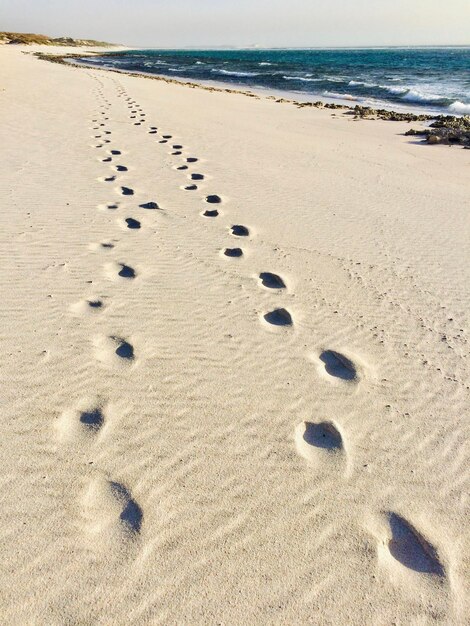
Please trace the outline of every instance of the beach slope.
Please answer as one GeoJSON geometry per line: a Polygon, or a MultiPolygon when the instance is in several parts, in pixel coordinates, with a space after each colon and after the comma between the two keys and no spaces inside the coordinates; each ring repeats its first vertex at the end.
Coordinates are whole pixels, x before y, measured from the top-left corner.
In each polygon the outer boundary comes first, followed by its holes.
{"type": "Polygon", "coordinates": [[[0,612],[4,624],[464,624],[469,611],[469,390],[468,327],[470,151],[425,145],[405,135],[408,123],[356,120],[350,115],[188,87],[115,73],[43,62],[30,54],[32,48],[7,46],[0,49],[1,163],[2,418],[0,428],[2,472],[0,612]]]}

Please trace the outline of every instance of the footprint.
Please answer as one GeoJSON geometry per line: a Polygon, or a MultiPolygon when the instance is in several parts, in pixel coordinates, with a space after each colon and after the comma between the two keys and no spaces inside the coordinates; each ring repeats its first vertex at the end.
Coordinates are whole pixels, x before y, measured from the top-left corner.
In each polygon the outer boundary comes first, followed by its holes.
{"type": "Polygon", "coordinates": [[[188,157],[187,159],[186,157],[186,162],[191,163],[197,162],[198,160],[197,158],[193,157],[188,157]]]}
{"type": "Polygon", "coordinates": [[[102,158],[102,162],[110,162],[112,161],[112,157],[107,157],[103,159],[102,158]]]}
{"type": "Polygon", "coordinates": [[[140,208],[154,210],[154,209],[158,209],[160,208],[156,202],[150,201],[151,202],[144,203],[139,205],[140,208]]]}
{"type": "Polygon", "coordinates": [[[124,264],[117,264],[120,269],[118,272],[118,275],[123,278],[129,279],[133,279],[136,277],[136,273],[134,269],[131,267],[124,264]]]}
{"type": "Polygon", "coordinates": [[[157,132],[157,130],[152,130],[148,131],[148,134],[156,134],[157,132]]]}
{"type": "Polygon", "coordinates": [[[109,152],[113,155],[121,155],[121,151],[117,150],[112,150],[109,152]]]}
{"type": "Polygon", "coordinates": [[[213,203],[217,204],[222,202],[222,199],[217,195],[208,195],[205,199],[206,202],[209,203],[213,203]]]}
{"type": "Polygon", "coordinates": [[[102,179],[100,179],[104,181],[105,182],[112,182],[116,180],[116,176],[114,175],[112,176],[106,177],[102,179]]]}
{"type": "Polygon", "coordinates": [[[135,533],[139,533],[141,528],[142,520],[143,516],[142,511],[138,504],[133,500],[129,491],[122,484],[115,482],[111,482],[110,485],[113,494],[123,507],[120,516],[121,522],[126,525],[129,531],[135,533]]]}
{"type": "Polygon", "coordinates": [[[191,177],[191,180],[202,180],[204,179],[204,175],[197,173],[192,173],[190,177],[191,177]]]}
{"type": "Polygon", "coordinates": [[[243,252],[241,248],[226,248],[223,252],[224,255],[228,257],[236,258],[241,257],[243,256],[243,252]]]}
{"type": "Polygon", "coordinates": [[[91,436],[95,436],[101,429],[105,423],[107,412],[102,402],[92,401],[85,401],[80,403],[76,408],[64,411],[59,417],[55,426],[58,438],[63,441],[76,441],[81,438],[87,438],[91,436]]]}
{"type": "Polygon", "coordinates": [[[206,210],[202,215],[206,217],[217,217],[219,214],[220,213],[216,210],[206,210]]]}
{"type": "Polygon", "coordinates": [[[188,166],[186,165],[182,165],[177,167],[176,166],[176,170],[187,170],[188,168],[188,166]]]}
{"type": "Polygon", "coordinates": [[[173,151],[171,154],[171,155],[178,156],[182,154],[182,152],[180,151],[173,151]]]}
{"type": "Polygon", "coordinates": [[[162,135],[163,139],[167,140],[172,138],[172,136],[170,135],[162,135]]]}
{"type": "Polygon", "coordinates": [[[100,247],[106,249],[110,249],[114,248],[114,244],[110,242],[101,242],[100,245],[100,247]]]}
{"type": "Polygon", "coordinates": [[[191,185],[185,186],[184,189],[187,190],[197,190],[197,185],[193,184],[191,185]]]}
{"type": "Polygon", "coordinates": [[[95,432],[99,430],[102,426],[104,422],[104,416],[101,408],[97,407],[90,410],[81,412],[79,418],[80,422],[87,428],[95,432]]]}
{"type": "Polygon", "coordinates": [[[134,195],[134,190],[130,188],[126,187],[121,187],[121,191],[122,195],[128,196],[129,195],[134,195]]]}
{"type": "Polygon", "coordinates": [[[244,237],[249,236],[249,229],[246,227],[242,225],[234,225],[231,227],[231,231],[234,236],[240,237],[244,237]]]}
{"type": "Polygon", "coordinates": [[[161,144],[163,144],[167,143],[167,140],[165,139],[163,139],[158,142],[161,144]]]}
{"type": "Polygon", "coordinates": [[[350,360],[340,353],[330,350],[326,350],[321,353],[319,358],[324,364],[326,372],[331,376],[347,381],[357,381],[358,378],[356,368],[350,360]]]}
{"type": "Polygon", "coordinates": [[[132,218],[126,218],[125,221],[129,229],[139,229],[141,228],[141,224],[139,221],[132,218]]]}
{"type": "Polygon", "coordinates": [[[120,165],[116,165],[116,170],[119,172],[123,172],[128,171],[128,168],[126,166],[120,165]]]}
{"type": "Polygon", "coordinates": [[[270,289],[280,289],[287,288],[282,278],[275,274],[267,272],[263,272],[259,275],[262,285],[270,289]]]}
{"type": "Polygon", "coordinates": [[[86,315],[95,314],[101,311],[104,307],[104,303],[101,299],[97,298],[87,298],[89,299],[84,299],[71,305],[70,309],[73,313],[81,315],[86,315]]]}
{"type": "Polygon", "coordinates": [[[110,339],[114,341],[116,344],[115,354],[122,359],[129,361],[134,360],[134,350],[132,345],[123,339],[118,337],[111,336],[110,339]]]}
{"type": "Polygon", "coordinates": [[[285,308],[279,308],[281,309],[276,309],[264,315],[265,321],[272,325],[279,326],[293,326],[293,321],[291,315],[285,308]]]}
{"type": "Polygon", "coordinates": [[[382,548],[387,548],[391,556],[403,566],[416,572],[441,577],[445,577],[445,570],[439,559],[436,549],[405,519],[399,515],[393,512],[388,512],[387,517],[390,529],[391,537],[382,548]]]}
{"type": "Polygon", "coordinates": [[[295,428],[295,442],[298,453],[311,463],[315,464],[328,461],[339,460],[343,458],[345,453],[342,436],[335,424],[329,421],[319,423],[307,422],[302,422],[295,428]]]}
{"type": "Polygon", "coordinates": [[[176,150],[180,150],[184,147],[183,146],[179,144],[176,144],[171,147],[174,147],[172,148],[176,150]]]}
{"type": "Polygon", "coordinates": [[[120,540],[125,546],[130,541],[135,541],[141,530],[143,518],[143,512],[127,487],[123,484],[101,476],[93,479],[84,495],[82,502],[83,508],[83,514],[86,524],[86,528],[90,537],[95,539],[96,549],[113,551],[122,547],[120,540]]]}

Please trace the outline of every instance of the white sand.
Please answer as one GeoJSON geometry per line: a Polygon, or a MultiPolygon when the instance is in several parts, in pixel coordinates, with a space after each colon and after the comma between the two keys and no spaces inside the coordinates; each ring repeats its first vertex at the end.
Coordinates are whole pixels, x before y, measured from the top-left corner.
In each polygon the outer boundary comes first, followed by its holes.
{"type": "Polygon", "coordinates": [[[173,85],[146,79],[50,64],[7,45],[0,49],[2,354],[1,623],[10,625],[239,624],[464,624],[469,613],[469,422],[466,416],[469,394],[468,328],[470,151],[423,146],[402,135],[408,124],[352,120],[351,116],[173,85]],[[269,325],[263,315],[279,308],[291,313],[292,327],[269,325]],[[263,271],[280,275],[287,288],[266,289],[258,278],[263,271]],[[195,191],[182,190],[191,172],[204,174],[195,191]],[[236,239],[228,229],[234,224],[248,226],[251,235],[236,239]],[[224,247],[242,247],[243,258],[223,257],[224,247]],[[329,349],[349,359],[357,374],[338,363],[329,349]],[[205,204],[207,194],[220,194],[221,204],[205,204]],[[182,172],[175,169],[193,156],[199,160],[182,172]],[[127,229],[126,217],[140,221],[141,229],[127,229]],[[206,209],[220,211],[217,218],[201,216],[206,209]],[[138,103],[132,120],[127,97],[138,103]],[[139,208],[152,200],[161,210],[139,208]],[[133,188],[134,195],[122,196],[120,187],[133,188]],[[122,153],[102,163],[112,149],[122,153]]]}

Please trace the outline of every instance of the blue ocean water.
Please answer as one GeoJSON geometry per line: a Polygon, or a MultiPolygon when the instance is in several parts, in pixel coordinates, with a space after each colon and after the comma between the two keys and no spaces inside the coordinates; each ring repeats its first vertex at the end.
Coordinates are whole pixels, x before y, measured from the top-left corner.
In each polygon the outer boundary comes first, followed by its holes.
{"type": "Polygon", "coordinates": [[[470,114],[470,47],[449,48],[314,49],[187,50],[132,50],[80,60],[90,63],[127,71],[135,71],[206,83],[210,81],[248,88],[261,88],[279,92],[298,93],[304,99],[321,99],[345,101],[371,106],[386,106],[397,110],[418,109],[450,114],[470,114]]]}

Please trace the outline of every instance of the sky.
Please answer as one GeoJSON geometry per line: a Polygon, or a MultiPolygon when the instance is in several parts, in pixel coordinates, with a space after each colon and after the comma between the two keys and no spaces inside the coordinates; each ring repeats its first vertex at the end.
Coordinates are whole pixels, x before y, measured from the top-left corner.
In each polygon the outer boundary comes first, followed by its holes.
{"type": "Polygon", "coordinates": [[[470,45],[470,0],[0,0],[0,30],[97,39],[130,46],[149,47],[223,46],[238,47],[293,47],[420,45],[470,45]]]}

